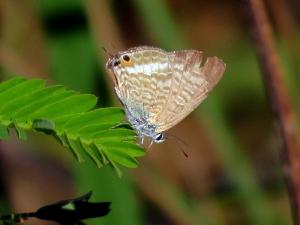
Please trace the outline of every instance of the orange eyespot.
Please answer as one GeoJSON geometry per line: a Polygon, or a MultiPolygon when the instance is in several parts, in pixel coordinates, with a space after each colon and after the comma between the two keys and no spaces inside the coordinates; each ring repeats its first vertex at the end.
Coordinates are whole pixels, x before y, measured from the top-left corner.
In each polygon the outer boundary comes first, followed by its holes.
{"type": "Polygon", "coordinates": [[[122,66],[132,66],[133,65],[133,61],[129,55],[123,55],[121,61],[122,66]]]}

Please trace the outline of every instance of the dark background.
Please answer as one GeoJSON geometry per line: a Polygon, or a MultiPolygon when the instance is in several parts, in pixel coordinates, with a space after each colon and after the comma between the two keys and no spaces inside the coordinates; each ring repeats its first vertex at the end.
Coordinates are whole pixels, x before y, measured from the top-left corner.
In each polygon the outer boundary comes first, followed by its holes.
{"type": "MultiPolygon", "coordinates": [[[[120,179],[108,168],[97,169],[94,165],[76,163],[70,153],[50,138],[39,134],[31,134],[28,142],[21,142],[12,137],[9,142],[1,142],[0,156],[1,196],[0,213],[32,211],[45,204],[80,195],[90,190],[94,191],[92,201],[112,201],[112,211],[106,218],[89,220],[88,224],[123,225],[236,225],[240,224],[263,225],[275,224],[282,225],[291,225],[291,214],[281,169],[279,150],[281,144],[265,91],[251,35],[247,14],[248,10],[243,1],[155,0],[81,0],[4,0],[0,2],[1,11],[0,68],[2,81],[14,75],[47,79],[49,83],[61,84],[81,92],[94,93],[99,97],[99,106],[118,105],[112,90],[112,84],[104,70],[107,57],[102,47],[112,54],[137,45],[153,45],[169,50],[193,48],[204,51],[206,56],[218,56],[228,65],[224,77],[209,97],[195,112],[169,132],[176,137],[163,144],[153,146],[140,161],[139,169],[129,170],[124,168],[125,175],[120,179]],[[189,158],[184,158],[180,148],[189,153],[189,158]],[[183,139],[186,144],[179,143],[178,138],[183,139]]],[[[276,45],[285,73],[290,96],[299,115],[299,78],[300,44],[299,40],[300,4],[295,0],[264,0],[273,29],[276,45]]],[[[43,224],[36,220],[27,224],[43,224]]]]}

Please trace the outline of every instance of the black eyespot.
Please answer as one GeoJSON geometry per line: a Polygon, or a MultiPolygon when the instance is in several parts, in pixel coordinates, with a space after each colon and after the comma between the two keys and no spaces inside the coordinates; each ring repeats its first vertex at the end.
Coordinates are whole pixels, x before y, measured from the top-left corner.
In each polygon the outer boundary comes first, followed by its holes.
{"type": "Polygon", "coordinates": [[[159,141],[163,139],[163,134],[161,133],[157,136],[156,136],[155,140],[159,141]]]}
{"type": "Polygon", "coordinates": [[[120,63],[120,61],[115,61],[113,66],[118,66],[120,63]]]}
{"type": "Polygon", "coordinates": [[[130,57],[128,55],[124,55],[123,58],[123,60],[127,61],[126,62],[130,61],[130,57]]]}

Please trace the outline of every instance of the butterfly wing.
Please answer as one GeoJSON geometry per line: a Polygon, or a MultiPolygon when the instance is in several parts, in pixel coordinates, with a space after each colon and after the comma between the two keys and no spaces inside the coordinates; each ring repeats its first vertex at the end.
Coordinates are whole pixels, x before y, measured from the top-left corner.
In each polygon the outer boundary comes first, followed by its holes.
{"type": "Polygon", "coordinates": [[[174,52],[174,56],[173,61],[170,62],[170,66],[172,73],[172,78],[169,95],[168,99],[161,112],[157,114],[153,121],[158,125],[157,132],[162,132],[169,129],[180,122],[182,120],[189,114],[206,98],[208,94],[219,81],[222,77],[225,69],[225,65],[221,60],[216,57],[208,58],[203,66],[201,66],[202,56],[202,52],[195,50],[185,50],[174,52]]]}
{"type": "Polygon", "coordinates": [[[115,68],[114,75],[116,80],[115,85],[116,92],[121,101],[129,113],[131,117],[145,120],[146,123],[155,124],[153,119],[157,113],[161,112],[166,104],[169,96],[172,78],[172,73],[169,62],[170,60],[168,53],[160,49],[152,47],[139,47],[121,54],[129,54],[133,62],[133,66],[128,66],[115,68]]]}
{"type": "Polygon", "coordinates": [[[205,64],[201,67],[202,57],[203,55],[201,51],[193,50],[187,50],[171,52],[166,52],[161,49],[152,47],[142,46],[121,53],[119,57],[128,54],[132,61],[132,65],[128,66],[118,66],[113,68],[113,74],[116,92],[119,98],[124,105],[129,119],[140,119],[146,124],[154,125],[158,133],[167,130],[181,121],[201,103],[205,99],[207,95],[218,82],[221,78],[225,69],[225,64],[219,59],[215,57],[208,58],[205,64]]]}

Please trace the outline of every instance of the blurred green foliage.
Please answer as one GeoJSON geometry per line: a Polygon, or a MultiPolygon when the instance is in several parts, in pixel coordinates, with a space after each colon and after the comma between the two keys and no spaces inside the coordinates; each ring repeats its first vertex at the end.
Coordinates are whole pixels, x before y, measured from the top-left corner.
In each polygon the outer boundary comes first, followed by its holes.
{"type": "MultiPolygon", "coordinates": [[[[278,145],[272,133],[265,134],[261,132],[251,137],[253,139],[264,139],[271,142],[266,148],[250,145],[239,129],[249,133],[272,125],[270,109],[265,97],[265,92],[253,46],[244,33],[220,50],[216,48],[214,54],[223,59],[227,65],[224,77],[216,89],[202,105],[196,113],[203,124],[224,169],[224,174],[231,186],[224,196],[216,194],[213,189],[206,200],[196,199],[184,190],[178,187],[162,174],[156,174],[158,180],[164,188],[162,192],[167,193],[172,202],[184,212],[188,212],[195,224],[212,225],[229,223],[221,218],[212,218],[208,209],[210,204],[216,204],[226,212],[232,206],[238,217],[245,217],[245,224],[258,225],[274,224],[278,225],[291,224],[291,219],[286,206],[286,192],[278,162],[271,166],[277,177],[269,187],[261,182],[253,157],[258,151],[272,151],[272,145],[278,145]],[[245,121],[249,118],[248,128],[239,128],[239,121],[242,117],[245,121]],[[276,200],[284,202],[282,208],[275,206],[276,200]],[[272,192],[275,185],[279,190],[272,192]]],[[[86,16],[85,1],[77,0],[39,0],[39,11],[47,36],[47,50],[50,67],[49,74],[56,83],[61,83],[75,90],[87,92],[96,92],[99,97],[98,105],[108,105],[110,101],[107,85],[105,81],[104,62],[99,62],[97,54],[98,44],[93,39],[86,16]],[[76,28],[67,30],[56,28],[53,24],[57,16],[61,19],[61,23],[73,22],[64,20],[64,14],[75,15],[83,19],[76,28]]],[[[117,178],[108,167],[98,170],[91,164],[74,164],[74,172],[77,179],[77,186],[80,193],[90,190],[94,191],[94,200],[112,201],[112,210],[109,216],[100,220],[92,220],[87,224],[115,224],[130,225],[147,224],[145,208],[139,200],[135,185],[127,174],[121,179],[117,178]]],[[[172,9],[172,5],[176,5],[178,1],[154,0],[135,0],[123,2],[116,0],[109,1],[112,11],[127,4],[133,7],[134,15],[126,20],[118,20],[118,27],[125,29],[135,19],[134,24],[146,32],[147,40],[153,44],[168,50],[194,48],[188,42],[183,29],[180,25],[182,21],[172,9]]],[[[293,75],[300,68],[294,65],[294,57],[280,46],[280,52],[286,69],[289,75],[293,75]]],[[[286,76],[290,89],[297,102],[298,80],[295,76],[286,76]]],[[[197,18],[192,20],[193,26],[198,26],[197,18]]],[[[224,37],[214,37],[211,42],[218,41],[224,37]]],[[[215,3],[224,8],[227,4],[215,3]]],[[[203,28],[203,32],[208,32],[212,30],[203,28]]],[[[209,53],[204,45],[202,51],[209,53]]],[[[267,158],[265,164],[270,163],[271,159],[267,158]]],[[[140,39],[133,43],[143,43],[140,39]]],[[[185,4],[192,4],[188,0],[185,4]]]]}

